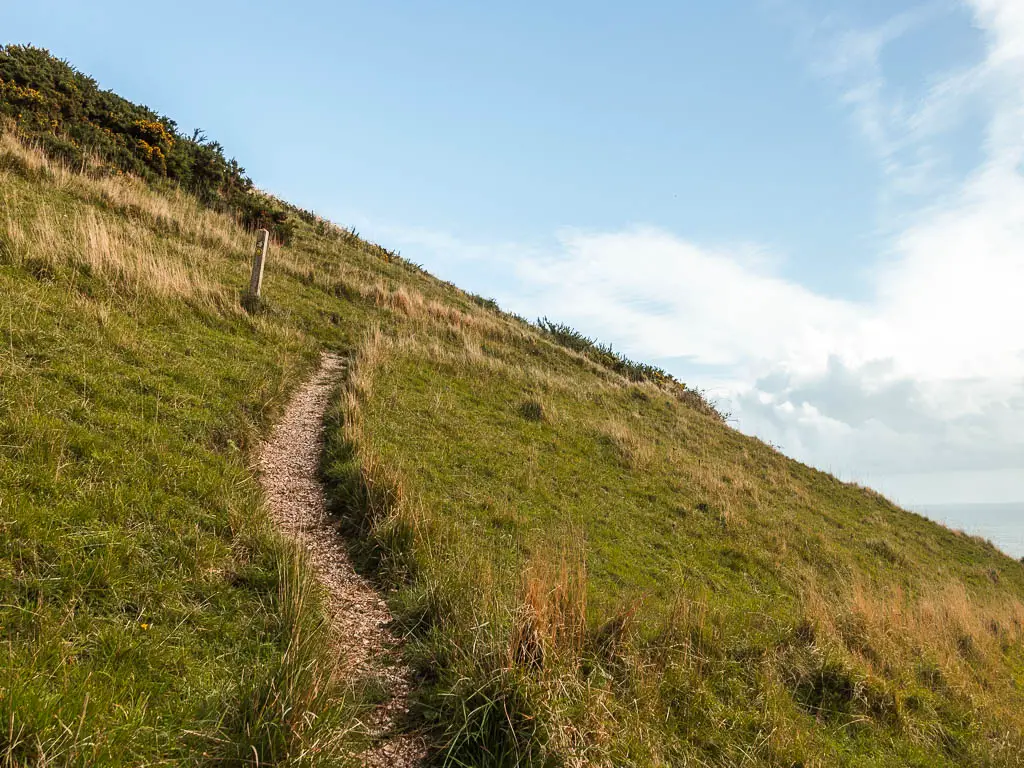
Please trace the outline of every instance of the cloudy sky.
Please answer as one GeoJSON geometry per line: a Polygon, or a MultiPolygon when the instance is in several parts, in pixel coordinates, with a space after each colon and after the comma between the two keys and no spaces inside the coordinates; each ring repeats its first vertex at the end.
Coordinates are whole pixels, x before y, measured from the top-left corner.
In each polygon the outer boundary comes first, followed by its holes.
{"type": "Polygon", "coordinates": [[[741,429],[770,441],[797,458],[883,490],[906,504],[1024,500],[1024,3],[1019,0],[726,0],[714,3],[527,2],[512,4],[381,2],[207,2],[200,25],[186,13],[155,26],[125,0],[0,3],[0,39],[46,46],[120,93],[178,118],[183,128],[202,127],[239,157],[259,184],[394,248],[440,275],[523,314],[562,320],[712,392],[741,429]]]}

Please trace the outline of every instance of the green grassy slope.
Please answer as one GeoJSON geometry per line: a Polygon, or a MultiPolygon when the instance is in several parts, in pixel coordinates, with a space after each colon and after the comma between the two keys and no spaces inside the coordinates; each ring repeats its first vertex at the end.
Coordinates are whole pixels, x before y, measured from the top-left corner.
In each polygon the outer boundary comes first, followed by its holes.
{"type": "Polygon", "coordinates": [[[629,381],[551,347],[547,340],[495,315],[487,322],[440,318],[406,301],[404,330],[369,337],[340,413],[329,464],[339,498],[367,544],[366,555],[401,588],[394,600],[416,641],[414,653],[428,681],[419,703],[424,717],[435,723],[453,764],[495,764],[580,762],[615,765],[1018,765],[1024,758],[1024,566],[983,541],[958,534],[894,506],[876,494],[808,468],[725,426],[712,412],[690,406],[677,390],[629,381]]]}
{"type": "Polygon", "coordinates": [[[241,308],[252,238],[224,202],[204,205],[158,178],[153,188],[86,154],[74,172],[6,129],[0,132],[0,650],[0,765],[345,764],[361,743],[355,720],[371,696],[332,676],[318,591],[295,552],[270,531],[251,468],[252,449],[324,347],[354,356],[354,365],[332,411],[324,474],[361,564],[380,581],[410,638],[408,656],[420,674],[415,713],[434,741],[436,761],[453,765],[1018,765],[1024,752],[1024,567],[984,542],[954,533],[794,461],[728,428],[700,396],[652,368],[628,362],[557,325],[532,326],[327,223],[289,209],[288,246],[273,245],[263,303],[253,314],[241,308]]]}
{"type": "Polygon", "coordinates": [[[239,290],[246,282],[252,237],[227,216],[211,213],[187,196],[156,193],[140,182],[99,169],[75,174],[7,134],[0,135],[0,590],[0,765],[136,765],[166,762],[271,763],[318,746],[322,755],[349,691],[328,689],[317,655],[319,608],[316,594],[291,550],[270,533],[249,463],[257,438],[276,418],[289,392],[309,371],[321,346],[348,350],[376,308],[362,282],[406,270],[344,232],[302,230],[300,246],[272,249],[264,306],[255,316],[242,311],[239,290]],[[306,712],[320,710],[323,727],[302,722],[306,712]]]}
{"type": "Polygon", "coordinates": [[[338,479],[352,483],[348,444],[357,444],[365,478],[394,487],[377,541],[377,549],[404,566],[403,614],[419,638],[420,663],[439,677],[422,706],[443,724],[458,756],[467,760],[495,741],[535,762],[581,759],[616,765],[1017,765],[1024,745],[1023,565],[981,541],[960,535],[893,506],[877,495],[786,459],[757,440],[741,435],[657,388],[612,381],[583,365],[561,372],[519,340],[436,346],[437,333],[424,332],[421,338],[378,342],[360,371],[364,392],[348,408],[359,430],[338,437],[338,479]],[[529,742],[512,734],[516,721],[543,727],[529,742]],[[467,717],[461,703],[468,698],[480,708],[467,717]]]}

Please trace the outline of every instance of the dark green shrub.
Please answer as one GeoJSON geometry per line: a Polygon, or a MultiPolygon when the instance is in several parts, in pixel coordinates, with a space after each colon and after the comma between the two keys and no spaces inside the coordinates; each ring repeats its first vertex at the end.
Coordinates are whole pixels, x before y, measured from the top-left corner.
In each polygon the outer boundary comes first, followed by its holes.
{"type": "Polygon", "coordinates": [[[519,408],[519,412],[522,417],[530,421],[539,421],[543,420],[544,416],[543,406],[538,401],[532,400],[527,400],[522,403],[519,408]]]}
{"type": "Polygon", "coordinates": [[[563,346],[586,356],[598,364],[624,376],[634,382],[652,382],[670,389],[680,400],[696,410],[712,416],[723,423],[729,417],[712,404],[702,391],[688,387],[673,376],[657,366],[631,360],[613,350],[612,346],[601,343],[585,335],[568,325],[554,322],[543,317],[536,320],[536,326],[553,341],[563,346]]]}
{"type": "Polygon", "coordinates": [[[295,232],[293,216],[312,223],[316,215],[271,199],[255,191],[251,180],[237,160],[227,158],[221,145],[196,128],[190,135],[181,134],[174,120],[99,88],[97,82],[45,50],[31,46],[0,46],[0,117],[12,121],[18,134],[38,144],[47,155],[74,166],[84,164],[88,156],[95,156],[110,168],[144,178],[151,182],[169,181],[193,193],[204,205],[231,213],[250,229],[267,228],[278,242],[289,244],[295,232]]]}
{"type": "Polygon", "coordinates": [[[477,305],[481,307],[492,311],[499,312],[500,308],[496,300],[492,298],[487,298],[474,294],[469,294],[469,298],[477,305]]]}

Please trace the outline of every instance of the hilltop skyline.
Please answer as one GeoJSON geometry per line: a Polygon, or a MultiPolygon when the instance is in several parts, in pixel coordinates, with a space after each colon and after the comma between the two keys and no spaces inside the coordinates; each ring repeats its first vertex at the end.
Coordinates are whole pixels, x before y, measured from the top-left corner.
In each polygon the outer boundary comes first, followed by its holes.
{"type": "Polygon", "coordinates": [[[611,4],[498,9],[456,4],[431,12],[390,4],[222,4],[209,9],[203,26],[172,16],[155,26],[125,2],[98,2],[87,8],[50,2],[0,9],[5,42],[35,43],[77,64],[107,87],[179,119],[184,129],[203,127],[243,163],[259,186],[358,230],[461,286],[496,298],[509,311],[561,320],[715,393],[740,427],[827,471],[877,487],[904,503],[1024,500],[1024,318],[1017,294],[1024,281],[1024,138],[1024,11],[1008,0],[916,3],[816,4],[780,0],[684,10],[652,2],[627,15],[611,4]]]}

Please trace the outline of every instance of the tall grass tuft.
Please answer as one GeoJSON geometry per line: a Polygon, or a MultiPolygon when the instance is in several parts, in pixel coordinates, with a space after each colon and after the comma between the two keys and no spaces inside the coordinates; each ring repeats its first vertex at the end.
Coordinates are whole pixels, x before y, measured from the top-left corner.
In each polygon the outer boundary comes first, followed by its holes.
{"type": "Polygon", "coordinates": [[[217,735],[211,738],[206,751],[218,762],[236,765],[324,766],[337,764],[351,755],[349,736],[359,728],[347,717],[350,693],[334,675],[334,652],[331,648],[321,586],[313,576],[304,554],[297,546],[281,541],[276,546],[279,613],[285,644],[276,660],[267,667],[251,670],[239,686],[238,696],[242,706],[218,724],[217,735]]]}

